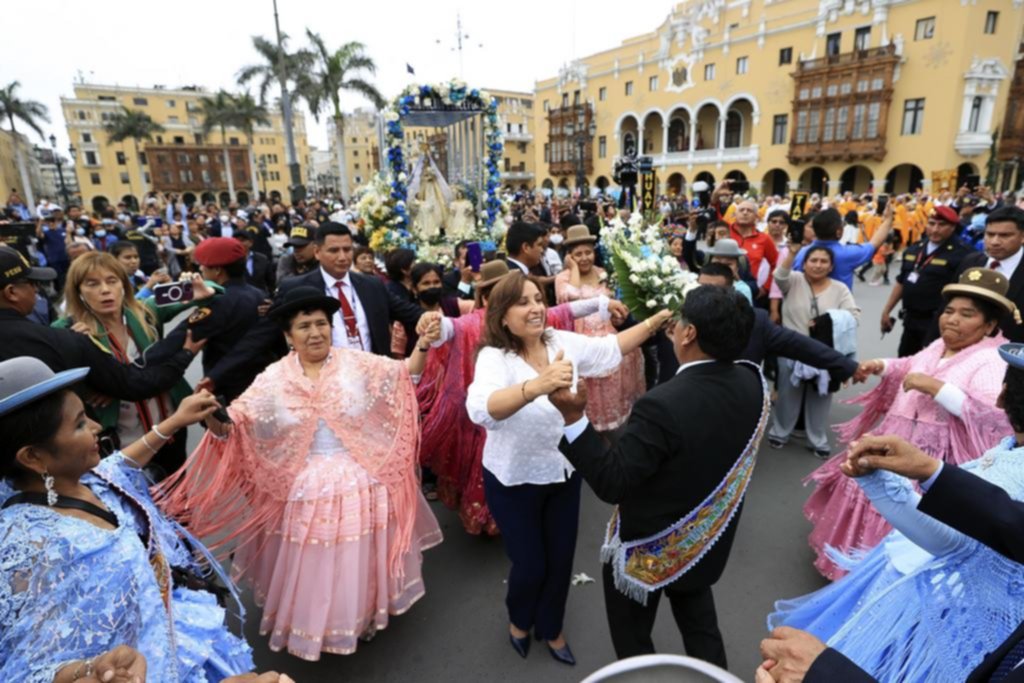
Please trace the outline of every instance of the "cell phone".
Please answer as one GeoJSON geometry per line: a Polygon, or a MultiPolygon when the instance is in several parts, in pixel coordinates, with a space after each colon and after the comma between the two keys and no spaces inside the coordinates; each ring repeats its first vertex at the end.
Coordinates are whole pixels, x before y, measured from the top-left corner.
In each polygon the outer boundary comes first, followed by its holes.
{"type": "Polygon", "coordinates": [[[467,244],[467,262],[472,272],[480,272],[480,268],[483,261],[483,252],[481,244],[478,242],[471,242],[467,244]]]}
{"type": "Polygon", "coordinates": [[[224,395],[216,395],[216,401],[221,405],[211,415],[216,421],[226,424],[234,424],[226,409],[227,401],[224,395]]]}
{"type": "Polygon", "coordinates": [[[981,178],[980,174],[973,174],[965,177],[963,185],[967,186],[969,189],[973,190],[981,185],[981,178]]]}
{"type": "Polygon", "coordinates": [[[877,207],[876,212],[879,216],[885,212],[889,199],[889,195],[879,195],[877,201],[877,207]]]}
{"type": "Polygon", "coordinates": [[[804,234],[806,221],[798,219],[789,219],[788,233],[789,241],[795,244],[801,244],[804,239],[804,234]]]}
{"type": "Polygon", "coordinates": [[[153,293],[156,304],[159,306],[191,302],[194,296],[193,287],[191,282],[186,281],[184,282],[174,282],[157,285],[153,287],[153,293]]]}
{"type": "Polygon", "coordinates": [[[734,180],[730,183],[729,187],[734,193],[738,193],[740,194],[745,193],[750,190],[750,185],[749,181],[745,180],[734,180]]]}

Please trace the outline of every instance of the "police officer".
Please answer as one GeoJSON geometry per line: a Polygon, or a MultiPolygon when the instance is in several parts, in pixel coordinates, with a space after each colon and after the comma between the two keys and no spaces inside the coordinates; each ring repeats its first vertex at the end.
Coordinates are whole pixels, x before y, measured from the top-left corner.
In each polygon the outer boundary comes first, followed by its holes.
{"type": "Polygon", "coordinates": [[[86,366],[92,368],[84,383],[92,390],[103,395],[131,402],[146,400],[169,390],[184,374],[187,367],[203,344],[194,342],[191,336],[183,335],[180,339],[162,341],[146,350],[146,363],[139,365],[121,363],[88,336],[39,324],[27,318],[36,304],[36,282],[52,280],[55,274],[51,269],[32,268],[21,253],[5,247],[0,247],[0,334],[4,340],[0,347],[0,361],[22,356],[31,356],[44,362],[55,372],[86,366]],[[152,360],[157,356],[164,357],[163,361],[152,360]]]}
{"type": "Polygon", "coordinates": [[[937,206],[928,220],[924,238],[905,249],[896,283],[882,312],[881,329],[883,335],[893,329],[892,311],[898,302],[902,301],[903,332],[897,353],[901,357],[914,355],[938,336],[937,319],[943,300],[941,292],[944,286],[956,282],[958,269],[963,259],[971,253],[957,238],[955,232],[959,225],[959,218],[954,210],[946,206],[937,206]]]}
{"type": "Polygon", "coordinates": [[[287,278],[304,274],[319,266],[315,254],[315,237],[317,226],[314,222],[304,222],[303,224],[292,227],[285,246],[290,248],[292,252],[281,256],[278,262],[276,274],[278,284],[287,278]]]}
{"type": "Polygon", "coordinates": [[[252,357],[240,368],[236,367],[228,374],[225,361],[234,347],[259,320],[258,308],[266,295],[262,290],[247,283],[246,249],[237,239],[221,237],[203,240],[194,250],[192,260],[199,264],[203,278],[221,285],[224,289],[224,294],[208,301],[194,310],[190,317],[169,335],[168,339],[182,338],[188,330],[195,339],[209,341],[202,358],[204,376],[196,388],[205,388],[230,401],[242,393],[252,381],[275,358],[268,353],[252,357]]]}

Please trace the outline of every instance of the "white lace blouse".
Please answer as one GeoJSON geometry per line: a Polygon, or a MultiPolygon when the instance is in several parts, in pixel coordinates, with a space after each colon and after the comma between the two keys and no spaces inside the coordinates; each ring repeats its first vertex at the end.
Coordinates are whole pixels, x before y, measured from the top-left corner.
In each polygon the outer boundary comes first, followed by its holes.
{"type": "MultiPolygon", "coordinates": [[[[483,347],[477,357],[474,379],[468,390],[467,411],[471,421],[488,429],[483,454],[483,466],[505,486],[558,483],[567,480],[575,470],[558,449],[564,428],[564,419],[546,396],[539,397],[505,420],[495,420],[487,410],[487,403],[492,393],[537,377],[538,373],[520,356],[494,347],[483,347]]],[[[622,357],[616,336],[590,337],[558,330],[549,330],[550,339],[547,346],[549,360],[553,360],[559,350],[564,350],[565,358],[572,361],[579,377],[599,376],[608,373],[621,363],[622,357]]]]}

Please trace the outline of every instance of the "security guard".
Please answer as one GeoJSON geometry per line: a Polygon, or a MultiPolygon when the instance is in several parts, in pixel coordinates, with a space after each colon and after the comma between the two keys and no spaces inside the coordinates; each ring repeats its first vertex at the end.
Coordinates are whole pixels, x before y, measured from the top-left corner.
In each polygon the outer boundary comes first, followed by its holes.
{"type": "Polygon", "coordinates": [[[77,367],[90,367],[90,373],[84,381],[90,389],[106,396],[132,402],[146,400],[169,390],[180,379],[202,345],[184,335],[179,339],[160,342],[149,349],[144,357],[148,362],[138,364],[122,364],[87,336],[66,330],[53,328],[33,322],[27,318],[36,304],[36,282],[52,280],[57,274],[49,268],[33,268],[20,252],[0,246],[0,334],[4,342],[0,345],[0,361],[22,356],[30,356],[45,362],[55,373],[77,367]],[[153,360],[158,356],[166,359],[162,361],[153,360]]]}
{"type": "Polygon", "coordinates": [[[292,227],[285,246],[291,248],[292,252],[281,256],[278,262],[275,280],[279,283],[287,278],[305,274],[319,265],[315,255],[315,234],[318,226],[310,221],[302,224],[292,227]]]}
{"type": "Polygon", "coordinates": [[[236,368],[229,374],[223,361],[228,357],[234,347],[259,320],[258,308],[266,296],[264,292],[246,282],[246,249],[237,239],[220,237],[203,240],[195,249],[192,258],[199,265],[203,278],[223,286],[225,291],[222,296],[212,299],[195,309],[186,322],[181,324],[169,335],[167,339],[183,338],[188,329],[196,340],[208,340],[202,359],[204,376],[196,388],[205,388],[231,401],[243,392],[257,375],[275,359],[268,353],[251,359],[241,368],[236,368]]]}
{"type": "Polygon", "coordinates": [[[897,353],[901,357],[914,355],[938,336],[937,321],[943,300],[941,292],[944,286],[957,282],[956,274],[962,260],[972,252],[954,236],[960,219],[954,210],[946,206],[937,206],[928,220],[924,238],[905,250],[896,283],[882,312],[881,329],[883,335],[893,329],[891,314],[897,303],[902,301],[903,332],[897,353]]]}

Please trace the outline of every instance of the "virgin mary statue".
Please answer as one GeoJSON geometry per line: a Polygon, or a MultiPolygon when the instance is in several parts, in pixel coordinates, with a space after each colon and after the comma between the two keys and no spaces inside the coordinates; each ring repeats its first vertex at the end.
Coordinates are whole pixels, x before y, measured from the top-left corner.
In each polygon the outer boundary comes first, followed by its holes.
{"type": "Polygon", "coordinates": [[[442,228],[447,227],[449,221],[448,206],[452,199],[452,192],[425,146],[414,168],[408,190],[409,196],[413,198],[410,205],[413,222],[412,228],[417,237],[425,240],[439,235],[442,228]]]}

